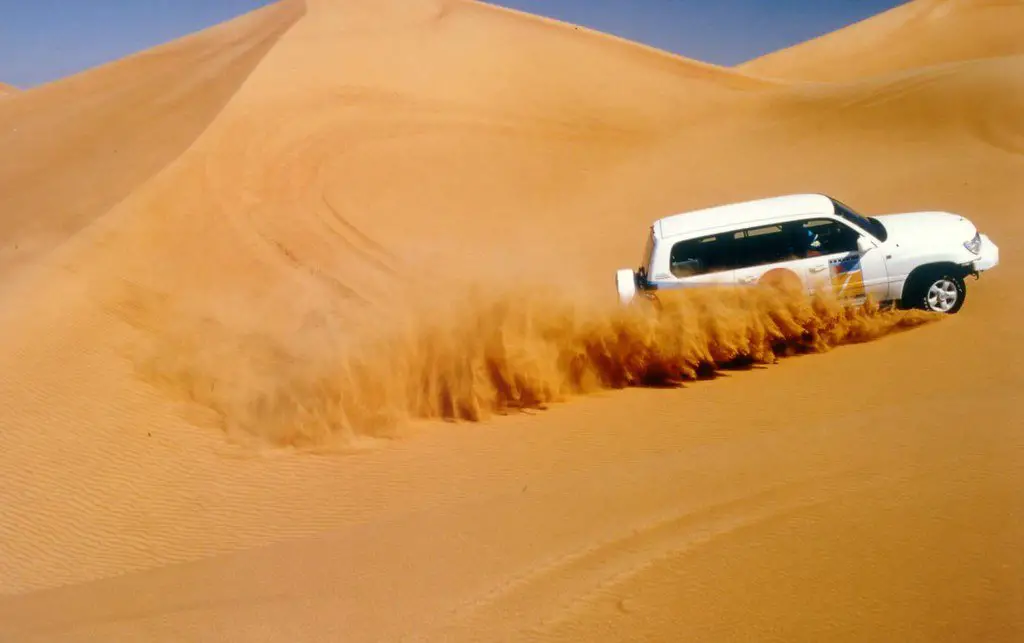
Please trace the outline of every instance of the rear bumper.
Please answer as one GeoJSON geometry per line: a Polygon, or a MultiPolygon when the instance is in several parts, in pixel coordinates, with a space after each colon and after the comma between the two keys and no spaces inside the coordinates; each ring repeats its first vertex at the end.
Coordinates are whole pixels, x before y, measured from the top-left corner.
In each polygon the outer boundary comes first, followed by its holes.
{"type": "Polygon", "coordinates": [[[981,235],[981,245],[979,257],[970,264],[973,271],[977,273],[983,272],[991,269],[998,265],[999,261],[999,247],[986,235],[981,235]]]}

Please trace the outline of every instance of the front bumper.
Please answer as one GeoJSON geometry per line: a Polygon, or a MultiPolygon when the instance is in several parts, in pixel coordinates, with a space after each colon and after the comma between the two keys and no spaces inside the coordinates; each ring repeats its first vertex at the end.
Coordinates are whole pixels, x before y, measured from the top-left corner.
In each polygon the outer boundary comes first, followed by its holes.
{"type": "Polygon", "coordinates": [[[987,235],[982,234],[980,252],[978,258],[971,263],[971,267],[973,271],[979,273],[990,269],[999,264],[999,249],[997,245],[993,243],[987,235]]]}

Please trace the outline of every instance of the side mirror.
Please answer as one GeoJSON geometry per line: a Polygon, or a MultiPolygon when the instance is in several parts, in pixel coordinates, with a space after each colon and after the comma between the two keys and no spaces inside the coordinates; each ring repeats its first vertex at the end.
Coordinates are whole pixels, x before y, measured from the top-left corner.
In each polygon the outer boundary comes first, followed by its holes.
{"type": "Polygon", "coordinates": [[[874,248],[875,244],[865,236],[858,236],[857,243],[857,247],[859,252],[863,254],[874,248]]]}

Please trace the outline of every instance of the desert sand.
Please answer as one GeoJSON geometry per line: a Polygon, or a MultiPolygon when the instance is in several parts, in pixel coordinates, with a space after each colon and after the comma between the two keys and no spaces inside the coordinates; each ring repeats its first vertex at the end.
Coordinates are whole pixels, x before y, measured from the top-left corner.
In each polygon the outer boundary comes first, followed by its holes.
{"type": "Polygon", "coordinates": [[[858,25],[733,69],[701,63],[572,26],[462,0],[285,0],[199,34],[0,100],[0,597],[0,641],[776,640],[1007,641],[1024,639],[1024,453],[1017,395],[1024,378],[1024,300],[1015,284],[1024,170],[1024,53],[1024,2],[916,1],[858,25]],[[829,193],[869,214],[934,208],[967,214],[1002,247],[1002,265],[969,286],[964,311],[943,320],[869,310],[852,316],[759,292],[680,298],[659,318],[615,310],[611,271],[636,264],[649,222],[666,214],[727,201],[804,191],[829,193]],[[739,356],[754,364],[679,383],[670,375],[700,374],[739,356]],[[799,353],[775,360],[766,345],[799,353]]]}
{"type": "Polygon", "coordinates": [[[738,66],[746,73],[798,80],[838,82],[901,72],[916,76],[925,67],[936,67],[936,73],[945,65],[958,62],[1014,56],[1024,53],[1024,45],[1019,36],[1020,23],[1024,18],[1024,5],[1016,0],[914,0],[840,30],[761,57],[738,66]]]}

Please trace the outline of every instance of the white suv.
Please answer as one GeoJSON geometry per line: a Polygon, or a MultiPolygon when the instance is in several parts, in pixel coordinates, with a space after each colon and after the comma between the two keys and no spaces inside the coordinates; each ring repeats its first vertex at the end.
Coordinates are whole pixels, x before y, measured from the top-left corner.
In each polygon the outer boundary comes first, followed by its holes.
{"type": "Polygon", "coordinates": [[[951,314],[959,311],[966,297],[964,278],[995,267],[1000,259],[998,247],[965,217],[943,212],[921,212],[864,217],[833,198],[818,194],[800,194],[736,203],[674,215],[653,222],[639,270],[619,270],[615,278],[620,302],[629,303],[639,292],[654,296],[656,290],[711,285],[749,285],[788,281],[810,293],[821,287],[831,288],[839,298],[850,303],[862,303],[869,294],[877,301],[951,314]]]}

